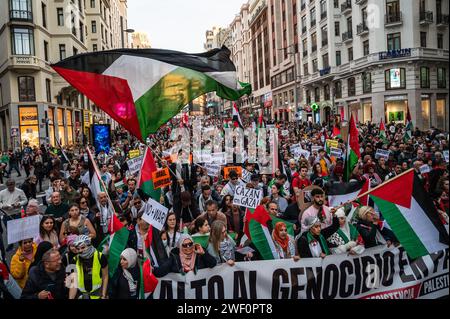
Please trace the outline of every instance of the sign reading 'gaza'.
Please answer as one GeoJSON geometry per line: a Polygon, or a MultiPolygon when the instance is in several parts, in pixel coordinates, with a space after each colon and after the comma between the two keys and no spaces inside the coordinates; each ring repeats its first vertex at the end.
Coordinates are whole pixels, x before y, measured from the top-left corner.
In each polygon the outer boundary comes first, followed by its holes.
{"type": "Polygon", "coordinates": [[[262,197],[262,190],[252,189],[254,188],[248,188],[241,186],[237,186],[235,192],[233,200],[233,204],[245,207],[252,208],[256,208],[259,204],[260,200],[262,197]]]}

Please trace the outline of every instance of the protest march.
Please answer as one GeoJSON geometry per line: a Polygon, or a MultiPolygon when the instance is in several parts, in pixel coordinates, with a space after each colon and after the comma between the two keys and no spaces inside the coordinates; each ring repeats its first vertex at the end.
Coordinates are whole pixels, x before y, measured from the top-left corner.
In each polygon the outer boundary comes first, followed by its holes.
{"type": "Polygon", "coordinates": [[[231,113],[223,117],[190,114],[181,110],[198,94],[214,91],[223,99],[235,101],[251,92],[251,85],[237,81],[229,50],[223,47],[198,55],[159,49],[106,51],[72,56],[52,65],[53,69],[77,90],[85,95],[121,125],[112,131],[109,152],[87,145],[26,147],[17,154],[4,155],[29,160],[32,168],[24,184],[17,184],[9,166],[2,166],[6,189],[0,191],[1,232],[0,243],[0,299],[148,299],[254,299],[430,299],[448,297],[449,277],[448,226],[449,222],[448,133],[435,128],[424,131],[414,127],[409,112],[405,123],[359,122],[354,117],[315,124],[309,121],[276,121],[259,114],[253,117],[243,118],[235,102],[231,113]],[[184,70],[177,75],[197,86],[176,84],[183,99],[169,99],[162,96],[161,81],[147,88],[140,80],[151,69],[156,80],[166,77],[155,65],[163,64],[184,70]],[[49,181],[48,189],[42,188],[42,181],[49,181]]]}

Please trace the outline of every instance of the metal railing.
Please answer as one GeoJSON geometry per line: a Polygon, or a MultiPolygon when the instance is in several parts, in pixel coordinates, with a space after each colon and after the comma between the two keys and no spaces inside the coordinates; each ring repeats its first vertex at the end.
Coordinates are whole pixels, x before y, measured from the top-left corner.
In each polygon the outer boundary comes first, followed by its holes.
{"type": "Polygon", "coordinates": [[[437,15],[437,19],[436,23],[439,25],[444,25],[448,26],[449,22],[449,15],[439,14],[441,15],[437,15]]]}
{"type": "Polygon", "coordinates": [[[385,16],[385,25],[395,24],[400,23],[402,23],[402,12],[397,12],[393,13],[387,14],[385,16]]]}
{"type": "Polygon", "coordinates": [[[351,8],[352,6],[351,1],[347,1],[342,4],[341,5],[341,13],[345,13],[350,11],[351,13],[351,8]]]}
{"type": "Polygon", "coordinates": [[[349,31],[342,33],[342,41],[345,42],[345,41],[353,39],[353,36],[352,31],[349,31]]]}
{"type": "Polygon", "coordinates": [[[33,20],[33,15],[32,11],[24,10],[10,10],[10,20],[17,20],[28,21],[32,22],[33,20]]]}
{"type": "Polygon", "coordinates": [[[419,22],[422,23],[432,23],[433,21],[433,12],[429,11],[421,11],[419,15],[419,22]]]}
{"type": "Polygon", "coordinates": [[[364,23],[362,23],[357,25],[357,35],[360,35],[369,31],[368,26],[364,23]]]}

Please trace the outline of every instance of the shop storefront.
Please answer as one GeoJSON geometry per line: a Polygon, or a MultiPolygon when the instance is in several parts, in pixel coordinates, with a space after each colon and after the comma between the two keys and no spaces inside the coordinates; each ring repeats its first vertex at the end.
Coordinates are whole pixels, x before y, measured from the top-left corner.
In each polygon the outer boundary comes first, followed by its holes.
{"type": "Polygon", "coordinates": [[[370,122],[374,121],[372,119],[372,103],[371,99],[365,99],[367,100],[362,100],[361,105],[362,103],[362,107],[363,119],[364,123],[370,122]]]}
{"type": "Polygon", "coordinates": [[[405,124],[407,109],[408,104],[407,95],[402,95],[398,96],[385,96],[385,118],[387,124],[392,122],[405,124]]]}
{"type": "Polygon", "coordinates": [[[436,127],[439,129],[447,131],[448,129],[448,124],[446,120],[446,98],[445,96],[437,95],[436,104],[436,127]]]}
{"type": "Polygon", "coordinates": [[[73,128],[72,115],[72,111],[66,109],[66,118],[67,134],[68,140],[67,138],[67,143],[68,145],[72,145],[73,143],[73,128]]]}
{"type": "Polygon", "coordinates": [[[422,121],[422,125],[421,130],[426,130],[430,128],[431,124],[431,115],[430,111],[431,101],[430,96],[426,94],[422,94],[421,97],[421,109],[422,121]]]}
{"type": "Polygon", "coordinates": [[[35,146],[39,147],[39,129],[38,114],[38,110],[37,106],[19,106],[19,122],[20,140],[20,144],[23,148],[24,144],[28,144],[32,147],[35,146]]]}
{"type": "Polygon", "coordinates": [[[48,127],[49,143],[51,146],[55,146],[56,145],[55,140],[55,135],[54,116],[54,108],[50,108],[49,106],[48,111],[48,127]]]}
{"type": "Polygon", "coordinates": [[[349,111],[350,115],[352,115],[356,123],[358,123],[360,120],[359,111],[360,113],[360,107],[361,107],[359,102],[352,102],[350,103],[349,104],[349,111]]]}
{"type": "Polygon", "coordinates": [[[64,110],[60,108],[58,108],[57,111],[57,119],[58,135],[59,143],[63,146],[67,145],[66,144],[66,140],[64,122],[64,110]]]}

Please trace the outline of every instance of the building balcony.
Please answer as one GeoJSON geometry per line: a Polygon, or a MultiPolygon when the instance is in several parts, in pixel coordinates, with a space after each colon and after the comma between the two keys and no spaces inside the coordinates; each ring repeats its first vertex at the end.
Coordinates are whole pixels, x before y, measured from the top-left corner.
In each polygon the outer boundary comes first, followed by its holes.
{"type": "Polygon", "coordinates": [[[354,38],[353,37],[352,31],[349,31],[342,33],[342,41],[345,42],[350,41],[354,38]]]}
{"type": "Polygon", "coordinates": [[[358,36],[362,36],[366,34],[368,34],[369,30],[368,26],[364,23],[362,23],[357,25],[357,34],[358,36]]]}
{"type": "Polygon", "coordinates": [[[14,69],[15,72],[20,73],[31,73],[42,69],[51,70],[49,63],[35,56],[29,55],[12,55],[7,62],[3,64],[0,68],[0,73],[4,71],[6,68],[10,69],[14,69]]]}
{"type": "Polygon", "coordinates": [[[331,71],[331,67],[326,67],[326,68],[319,70],[320,76],[323,76],[329,74],[331,71]]]}
{"type": "Polygon", "coordinates": [[[355,3],[355,4],[360,5],[362,5],[366,3],[368,1],[366,0],[356,0],[355,3]]]}
{"type": "Polygon", "coordinates": [[[341,13],[343,14],[347,14],[352,12],[352,6],[351,1],[347,1],[342,4],[341,5],[341,13]]]}
{"type": "Polygon", "coordinates": [[[422,25],[429,24],[433,23],[433,12],[429,11],[421,11],[419,15],[419,23],[422,25]]]}
{"type": "Polygon", "coordinates": [[[33,20],[33,16],[32,11],[24,10],[10,10],[10,20],[13,21],[23,21],[32,22],[33,20]]]}
{"type": "Polygon", "coordinates": [[[437,27],[448,27],[449,21],[449,15],[445,15],[441,14],[437,16],[437,22],[436,20],[437,27]]]}
{"type": "Polygon", "coordinates": [[[311,20],[310,27],[312,28],[316,26],[316,20],[311,20]]]}
{"type": "Polygon", "coordinates": [[[397,26],[402,24],[402,12],[395,12],[397,13],[386,14],[385,17],[385,26],[397,26]]]}

